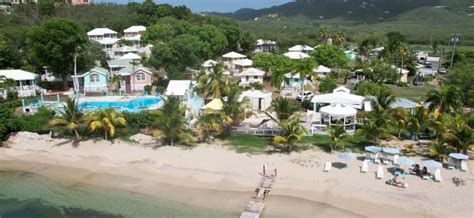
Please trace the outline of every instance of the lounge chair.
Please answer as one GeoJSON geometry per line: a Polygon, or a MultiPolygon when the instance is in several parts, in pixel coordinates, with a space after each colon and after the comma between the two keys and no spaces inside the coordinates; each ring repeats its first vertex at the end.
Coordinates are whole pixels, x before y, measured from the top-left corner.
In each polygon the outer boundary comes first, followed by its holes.
{"type": "Polygon", "coordinates": [[[378,166],[377,171],[376,178],[379,179],[383,179],[384,175],[383,168],[383,166],[378,166]]]}
{"type": "Polygon", "coordinates": [[[466,161],[461,161],[460,170],[463,171],[468,171],[468,169],[466,161]]]}
{"type": "Polygon", "coordinates": [[[332,167],[332,163],[330,162],[326,162],[323,170],[325,172],[330,172],[330,171],[332,167]]]}
{"type": "Polygon", "coordinates": [[[363,161],[361,168],[361,173],[366,173],[368,170],[368,161],[363,161]]]}
{"type": "Polygon", "coordinates": [[[434,173],[434,180],[438,182],[442,182],[443,180],[441,176],[441,171],[440,169],[436,169],[434,173]]]}
{"type": "Polygon", "coordinates": [[[387,158],[383,157],[382,159],[381,157],[381,161],[383,165],[388,165],[389,161],[387,158]]]}
{"type": "Polygon", "coordinates": [[[377,153],[374,158],[374,163],[379,164],[380,162],[379,154],[377,153]]]}
{"type": "Polygon", "coordinates": [[[399,155],[394,155],[393,160],[393,165],[398,165],[399,164],[398,159],[399,159],[399,155]]]}

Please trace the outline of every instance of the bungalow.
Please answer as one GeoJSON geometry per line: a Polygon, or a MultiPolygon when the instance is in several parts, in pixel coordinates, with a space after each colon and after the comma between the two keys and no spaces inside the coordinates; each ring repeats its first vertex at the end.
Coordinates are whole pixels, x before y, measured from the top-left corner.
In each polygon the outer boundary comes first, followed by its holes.
{"type": "Polygon", "coordinates": [[[331,69],[326,67],[322,65],[320,65],[313,71],[320,77],[324,77],[331,72],[331,69]]]}
{"type": "Polygon", "coordinates": [[[129,66],[120,70],[118,74],[122,77],[122,80],[120,85],[121,89],[127,93],[131,93],[133,91],[143,91],[145,86],[147,85],[151,85],[153,81],[153,74],[150,69],[147,68],[142,66],[133,67],[132,65],[129,66]]]}
{"type": "Polygon", "coordinates": [[[165,94],[167,96],[176,96],[182,99],[183,100],[187,99],[192,93],[194,89],[193,81],[189,80],[170,80],[166,89],[165,94]]]}
{"type": "Polygon", "coordinates": [[[253,83],[256,83],[263,84],[263,81],[265,73],[264,71],[254,68],[250,68],[235,76],[240,77],[240,86],[247,86],[253,83]]]}
{"type": "Polygon", "coordinates": [[[277,49],[276,42],[274,41],[268,40],[258,39],[256,43],[256,47],[254,51],[255,53],[262,52],[267,52],[272,53],[276,51],[277,49]]]}
{"type": "Polygon", "coordinates": [[[291,59],[296,60],[307,58],[311,57],[307,54],[302,52],[286,52],[288,53],[284,53],[283,55],[291,59]]]}
{"type": "Polygon", "coordinates": [[[311,47],[307,45],[296,45],[288,49],[289,52],[301,52],[307,54],[307,55],[312,54],[310,53],[314,51],[314,48],[311,47]]]}
{"type": "Polygon", "coordinates": [[[298,90],[304,85],[307,85],[308,81],[308,79],[306,78],[301,79],[299,73],[288,73],[284,75],[286,81],[282,82],[282,87],[289,87],[294,88],[298,90]]]}
{"type": "Polygon", "coordinates": [[[239,74],[239,73],[244,71],[248,69],[253,66],[253,61],[249,59],[243,59],[239,60],[236,60],[233,62],[234,66],[234,75],[239,74]]]}
{"type": "Polygon", "coordinates": [[[117,32],[107,28],[95,28],[87,33],[88,36],[90,40],[94,40],[98,41],[103,39],[106,38],[118,38],[117,36],[117,32]]]}
{"type": "Polygon", "coordinates": [[[132,53],[137,54],[139,50],[134,47],[126,46],[122,46],[124,47],[120,47],[114,50],[114,57],[117,58],[121,57],[129,53],[132,53]]]}
{"type": "MultiPolygon", "coordinates": [[[[39,77],[37,74],[21,70],[0,70],[0,78],[4,78],[9,79],[15,81],[15,85],[11,88],[18,92],[18,96],[22,97],[35,96],[37,91],[43,94],[47,94],[46,90],[36,85],[36,81],[37,81],[39,77]]],[[[6,81],[0,80],[0,84],[1,83],[6,81]]],[[[6,90],[2,95],[6,95],[6,90]]]]}
{"type": "MultiPolygon", "coordinates": [[[[94,67],[94,68],[85,73],[81,75],[76,76],[78,77],[73,76],[72,75],[73,79],[77,79],[77,83],[78,87],[75,87],[75,91],[76,90],[83,94],[90,93],[107,92],[108,90],[108,72],[106,69],[99,67],[94,67]]],[[[74,84],[76,85],[76,81],[74,84]]]]}
{"type": "Polygon", "coordinates": [[[116,59],[108,61],[107,61],[109,68],[110,72],[110,76],[117,75],[118,75],[119,71],[124,68],[131,66],[133,60],[129,59],[116,59]]]}
{"type": "Polygon", "coordinates": [[[137,48],[137,49],[141,48],[141,43],[140,45],[141,39],[141,33],[145,32],[146,31],[146,27],[144,26],[131,26],[123,31],[124,34],[123,39],[127,41],[129,41],[133,43],[133,47],[137,48]]]}
{"type": "Polygon", "coordinates": [[[272,99],[272,93],[270,92],[263,92],[259,90],[256,90],[253,89],[245,91],[240,95],[240,99],[247,98],[250,100],[251,105],[251,109],[255,111],[264,111],[268,109],[271,105],[272,99]]]}
{"type": "Polygon", "coordinates": [[[118,46],[120,39],[116,38],[105,38],[96,41],[102,46],[104,52],[110,57],[114,56],[113,55],[113,50],[115,50],[119,47],[118,46]]]}

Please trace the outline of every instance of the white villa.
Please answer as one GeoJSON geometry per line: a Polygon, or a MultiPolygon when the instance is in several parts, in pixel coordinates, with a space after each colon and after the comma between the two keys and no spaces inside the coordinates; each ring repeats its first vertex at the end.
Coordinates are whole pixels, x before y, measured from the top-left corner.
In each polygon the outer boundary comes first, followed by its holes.
{"type": "Polygon", "coordinates": [[[141,48],[141,34],[146,31],[146,27],[144,26],[131,26],[123,31],[124,35],[123,34],[123,39],[127,41],[133,42],[133,47],[137,48],[137,49],[141,48]]]}
{"type": "Polygon", "coordinates": [[[254,68],[250,68],[246,70],[237,75],[236,76],[236,77],[240,77],[240,86],[247,86],[253,83],[256,83],[263,84],[263,81],[265,73],[264,71],[254,68]]]}
{"type": "Polygon", "coordinates": [[[286,52],[288,53],[284,53],[283,55],[291,59],[297,60],[311,57],[307,54],[302,52],[286,52]]]}
{"type": "Polygon", "coordinates": [[[331,69],[322,65],[320,65],[313,71],[320,77],[324,77],[329,73],[331,72],[331,69]]]}
{"type": "Polygon", "coordinates": [[[319,111],[319,106],[321,105],[336,104],[340,104],[348,106],[359,110],[363,109],[365,97],[357,95],[351,94],[349,89],[343,86],[337,87],[339,88],[334,89],[332,93],[317,95],[313,97],[311,101],[314,105],[314,111],[319,111]]]}
{"type": "Polygon", "coordinates": [[[211,59],[210,59],[208,60],[207,60],[201,64],[201,67],[204,71],[209,72],[213,69],[214,66],[218,64],[218,62],[211,59]]]}
{"type": "Polygon", "coordinates": [[[184,100],[186,99],[188,95],[190,95],[193,91],[193,84],[191,80],[170,80],[169,82],[166,90],[165,93],[166,96],[176,96],[184,100]]]}
{"type": "MultiPolygon", "coordinates": [[[[21,70],[15,69],[13,70],[0,70],[0,77],[4,77],[8,79],[14,80],[16,83],[15,87],[13,87],[13,90],[17,91],[19,97],[24,97],[35,96],[37,91],[41,93],[42,94],[48,94],[47,90],[44,89],[36,85],[36,81],[39,79],[39,75],[29,72],[21,70]]],[[[5,91],[1,94],[6,95],[7,91],[5,91]]]]}
{"type": "Polygon", "coordinates": [[[240,99],[247,98],[250,100],[251,105],[251,109],[254,111],[264,111],[268,109],[271,105],[272,99],[272,93],[270,92],[263,92],[259,90],[256,90],[252,89],[243,92],[240,97],[240,99]]]}
{"type": "Polygon", "coordinates": [[[234,75],[236,75],[248,69],[253,66],[253,61],[249,59],[239,59],[241,60],[236,60],[233,62],[234,68],[234,75]]]}
{"type": "Polygon", "coordinates": [[[132,60],[141,60],[141,57],[138,55],[134,53],[128,53],[126,54],[119,58],[119,59],[132,60]]]}
{"type": "Polygon", "coordinates": [[[259,39],[256,42],[256,47],[254,51],[254,52],[258,53],[259,52],[268,52],[272,53],[276,51],[277,48],[276,43],[275,41],[259,39]]]}
{"type": "Polygon", "coordinates": [[[306,45],[296,45],[288,49],[289,52],[301,52],[309,55],[310,54],[314,51],[314,48],[310,46],[306,45]]]}
{"type": "Polygon", "coordinates": [[[112,30],[108,28],[95,28],[87,33],[88,36],[90,40],[94,40],[98,41],[103,39],[106,38],[118,38],[117,32],[112,30]]]}

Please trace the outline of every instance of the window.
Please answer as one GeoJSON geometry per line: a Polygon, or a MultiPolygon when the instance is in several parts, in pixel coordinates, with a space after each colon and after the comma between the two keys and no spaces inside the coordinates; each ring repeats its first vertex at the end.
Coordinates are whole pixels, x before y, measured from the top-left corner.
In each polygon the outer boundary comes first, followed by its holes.
{"type": "Polygon", "coordinates": [[[92,74],[90,77],[90,79],[92,83],[99,82],[100,82],[100,78],[98,74],[92,74]]]}
{"type": "Polygon", "coordinates": [[[249,81],[249,76],[246,76],[246,81],[249,81]]]}
{"type": "Polygon", "coordinates": [[[258,78],[258,76],[254,76],[254,80],[257,80],[258,78]]]}
{"type": "Polygon", "coordinates": [[[136,75],[136,79],[140,81],[145,80],[145,74],[143,73],[139,73],[136,75]]]}

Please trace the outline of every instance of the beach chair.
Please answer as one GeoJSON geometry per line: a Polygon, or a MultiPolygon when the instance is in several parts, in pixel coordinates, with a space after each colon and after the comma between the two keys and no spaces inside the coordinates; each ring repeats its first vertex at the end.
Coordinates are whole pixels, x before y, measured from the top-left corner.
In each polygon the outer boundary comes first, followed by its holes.
{"type": "Polygon", "coordinates": [[[330,172],[330,171],[332,167],[332,163],[330,162],[326,162],[323,170],[325,172],[330,172]]]}
{"type": "Polygon", "coordinates": [[[393,160],[393,165],[397,165],[395,166],[399,165],[398,158],[399,160],[399,155],[394,155],[393,160]]]}
{"type": "Polygon", "coordinates": [[[383,166],[378,166],[377,171],[376,178],[379,179],[383,179],[384,175],[383,168],[383,166]]]}
{"type": "Polygon", "coordinates": [[[379,154],[377,153],[374,158],[374,163],[379,164],[380,162],[379,154]]]}
{"type": "Polygon", "coordinates": [[[466,161],[461,161],[460,170],[463,171],[468,171],[468,169],[466,161]]]}
{"type": "Polygon", "coordinates": [[[368,161],[363,161],[361,168],[361,173],[366,173],[368,170],[368,161]]]}
{"type": "Polygon", "coordinates": [[[434,173],[434,180],[437,182],[442,182],[443,180],[441,176],[441,171],[440,169],[436,169],[434,173]]]}
{"type": "Polygon", "coordinates": [[[385,157],[381,158],[381,163],[384,165],[388,165],[389,161],[389,159],[385,157]]]}

